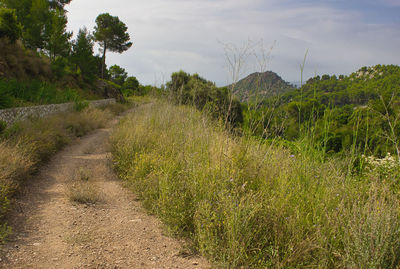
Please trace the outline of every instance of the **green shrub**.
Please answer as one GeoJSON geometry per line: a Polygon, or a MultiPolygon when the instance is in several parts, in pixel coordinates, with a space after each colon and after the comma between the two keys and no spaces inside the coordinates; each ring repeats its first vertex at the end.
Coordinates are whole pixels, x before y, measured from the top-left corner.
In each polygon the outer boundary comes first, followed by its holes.
{"type": "Polygon", "coordinates": [[[22,127],[22,123],[20,122],[16,122],[12,124],[6,127],[8,128],[4,129],[1,135],[2,138],[5,139],[9,139],[16,135],[21,131],[22,127]]]}
{"type": "Polygon", "coordinates": [[[94,98],[89,94],[88,94],[83,91],[69,88],[65,89],[61,89],[54,84],[43,82],[36,80],[26,82],[15,80],[0,80],[0,109],[14,106],[18,104],[22,105],[41,104],[55,104],[75,101],[83,96],[87,98],[94,98]]]}
{"type": "Polygon", "coordinates": [[[7,127],[7,123],[1,120],[0,121],[0,134],[2,134],[7,127]]]}
{"type": "Polygon", "coordinates": [[[84,100],[76,100],[74,104],[74,110],[78,112],[80,112],[81,111],[89,106],[89,102],[84,100]]]}
{"type": "Polygon", "coordinates": [[[122,91],[125,97],[127,97],[135,95],[140,95],[138,96],[144,95],[144,92],[141,91],[142,88],[141,88],[139,83],[136,77],[128,77],[125,81],[122,86],[122,91]]]}
{"type": "Polygon", "coordinates": [[[71,70],[70,63],[69,63],[67,58],[61,57],[57,57],[51,64],[51,68],[53,72],[54,75],[59,79],[63,78],[66,75],[73,73],[71,70]]]}
{"type": "Polygon", "coordinates": [[[197,74],[191,75],[182,71],[176,72],[171,75],[171,81],[167,83],[167,88],[172,98],[176,104],[189,104],[194,106],[198,109],[208,112],[215,118],[223,120],[228,126],[228,124],[234,127],[238,127],[243,121],[242,107],[239,101],[238,101],[227,87],[217,88],[214,83],[206,80],[197,74]]]}
{"type": "Polygon", "coordinates": [[[2,109],[9,108],[13,106],[13,100],[11,91],[8,86],[7,84],[1,83],[1,80],[0,83],[0,109],[2,109]]]}

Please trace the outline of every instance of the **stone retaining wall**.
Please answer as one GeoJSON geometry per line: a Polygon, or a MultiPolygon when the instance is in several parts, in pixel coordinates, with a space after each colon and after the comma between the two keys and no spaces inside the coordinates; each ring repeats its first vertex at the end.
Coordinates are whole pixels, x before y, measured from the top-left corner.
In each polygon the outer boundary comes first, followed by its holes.
{"type": "MultiPolygon", "coordinates": [[[[28,107],[23,107],[7,109],[0,110],[0,120],[6,122],[7,124],[11,124],[17,121],[23,120],[32,117],[43,117],[58,113],[65,112],[73,111],[74,107],[74,103],[66,103],[62,104],[58,104],[44,105],[28,107]]],[[[89,101],[89,106],[94,107],[103,106],[115,103],[117,101],[113,98],[110,99],[105,99],[101,100],[89,101]]]]}

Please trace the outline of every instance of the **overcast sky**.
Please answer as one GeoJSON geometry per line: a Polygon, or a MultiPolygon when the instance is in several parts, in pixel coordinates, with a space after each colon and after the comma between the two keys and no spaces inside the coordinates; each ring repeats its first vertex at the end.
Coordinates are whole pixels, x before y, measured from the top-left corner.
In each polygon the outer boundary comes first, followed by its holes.
{"type": "Polygon", "coordinates": [[[304,70],[305,79],[317,74],[348,74],[355,71],[361,67],[379,64],[400,64],[400,0],[206,0],[73,0],[68,7],[69,28],[76,34],[81,27],[85,26],[92,31],[97,14],[106,12],[118,17],[127,25],[133,45],[130,50],[122,54],[108,53],[107,65],[118,64],[126,69],[130,75],[136,76],[142,84],[159,84],[168,81],[172,72],[183,70],[190,73],[197,73],[221,86],[232,82],[224,49],[224,44],[233,44],[239,49],[250,40],[257,45],[252,49],[260,56],[262,52],[261,41],[265,52],[271,52],[266,61],[266,68],[258,66],[255,56],[248,56],[246,62],[242,69],[242,77],[256,71],[272,70],[289,82],[300,81],[301,73],[299,67],[307,50],[309,51],[304,70]]]}

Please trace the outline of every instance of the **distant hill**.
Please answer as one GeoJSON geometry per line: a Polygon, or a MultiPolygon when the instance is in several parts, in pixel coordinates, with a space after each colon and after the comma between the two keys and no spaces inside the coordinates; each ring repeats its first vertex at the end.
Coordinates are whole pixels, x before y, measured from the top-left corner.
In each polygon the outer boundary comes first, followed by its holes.
{"type": "Polygon", "coordinates": [[[283,80],[280,76],[275,73],[271,71],[267,71],[262,73],[258,72],[251,74],[245,78],[239,81],[234,85],[227,86],[232,89],[234,93],[242,102],[246,102],[250,100],[258,99],[259,100],[270,97],[285,93],[294,89],[294,87],[289,83],[283,80]]]}

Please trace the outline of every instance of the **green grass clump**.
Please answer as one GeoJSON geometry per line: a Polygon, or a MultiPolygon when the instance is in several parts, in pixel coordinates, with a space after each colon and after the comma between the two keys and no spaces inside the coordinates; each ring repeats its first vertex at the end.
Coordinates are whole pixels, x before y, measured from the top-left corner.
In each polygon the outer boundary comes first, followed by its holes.
{"type": "Polygon", "coordinates": [[[112,137],[114,164],[121,178],[128,182],[143,201],[145,207],[160,217],[176,235],[190,238],[197,249],[223,267],[234,268],[393,268],[400,265],[400,186],[393,184],[396,179],[389,177],[383,179],[371,172],[359,177],[347,174],[346,159],[330,159],[324,162],[314,153],[301,150],[295,155],[282,147],[263,144],[251,138],[234,137],[193,109],[161,103],[142,105],[122,120],[112,137]]]}

